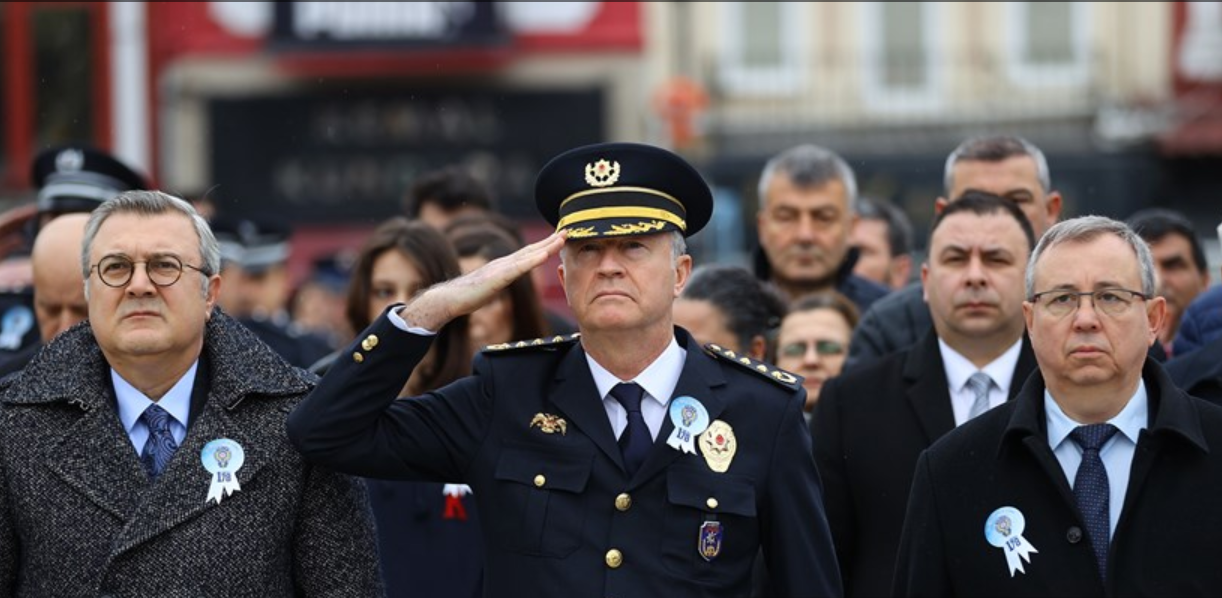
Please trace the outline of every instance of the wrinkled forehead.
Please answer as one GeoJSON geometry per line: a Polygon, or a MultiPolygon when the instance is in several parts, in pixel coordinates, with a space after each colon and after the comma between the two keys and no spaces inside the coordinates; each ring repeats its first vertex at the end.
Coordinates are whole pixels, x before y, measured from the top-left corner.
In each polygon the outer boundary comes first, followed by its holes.
{"type": "Polygon", "coordinates": [[[115,213],[102,222],[89,248],[90,258],[96,260],[108,255],[123,255],[134,258],[163,254],[173,255],[185,259],[198,257],[200,241],[190,218],[183,214],[170,213],[151,215],[131,213],[115,213]]]}

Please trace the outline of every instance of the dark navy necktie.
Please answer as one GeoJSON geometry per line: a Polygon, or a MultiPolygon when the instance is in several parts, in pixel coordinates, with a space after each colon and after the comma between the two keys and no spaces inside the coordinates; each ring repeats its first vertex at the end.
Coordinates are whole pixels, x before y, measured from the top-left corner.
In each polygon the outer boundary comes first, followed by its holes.
{"type": "Polygon", "coordinates": [[[141,460],[150,478],[155,480],[162,473],[178,446],[170,430],[171,414],[155,404],[148,407],[139,418],[148,426],[149,435],[141,454],[141,460]]]}
{"type": "Polygon", "coordinates": [[[619,383],[609,392],[627,412],[627,425],[618,441],[627,471],[630,477],[636,472],[644,461],[653,443],[650,431],[644,419],[641,409],[641,404],[644,392],[640,386],[634,383],[619,383]]]}
{"type": "Polygon", "coordinates": [[[1100,449],[1118,430],[1114,425],[1104,423],[1079,426],[1070,433],[1070,437],[1082,450],[1082,459],[1076,474],[1073,490],[1088,533],[1088,537],[1094,550],[1101,576],[1105,581],[1110,540],[1109,482],[1106,470],[1100,456],[1100,449]]]}

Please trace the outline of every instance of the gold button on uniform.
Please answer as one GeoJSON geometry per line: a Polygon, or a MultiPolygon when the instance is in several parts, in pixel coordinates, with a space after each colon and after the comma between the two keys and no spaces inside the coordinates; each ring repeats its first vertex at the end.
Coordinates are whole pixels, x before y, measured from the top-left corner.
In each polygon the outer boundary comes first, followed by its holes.
{"type": "Polygon", "coordinates": [[[364,357],[363,356],[360,352],[354,352],[352,357],[354,361],[354,362],[359,363],[363,362],[364,357]]]}
{"type": "Polygon", "coordinates": [[[378,336],[371,334],[364,339],[361,344],[362,348],[366,351],[370,351],[374,349],[377,345],[379,341],[378,336]]]}
{"type": "Polygon", "coordinates": [[[534,485],[540,488],[544,486],[546,482],[546,478],[541,474],[539,474],[534,477],[534,485]]]}
{"type": "Polygon", "coordinates": [[[626,493],[620,493],[615,500],[615,506],[618,511],[628,511],[632,504],[632,500],[630,495],[626,493]]]}
{"type": "Polygon", "coordinates": [[[707,507],[711,510],[715,510],[718,507],[719,503],[716,498],[709,497],[706,502],[707,507]]]}
{"type": "Polygon", "coordinates": [[[605,560],[608,567],[614,569],[619,568],[623,562],[623,556],[620,550],[616,549],[611,549],[606,553],[605,560]]]}

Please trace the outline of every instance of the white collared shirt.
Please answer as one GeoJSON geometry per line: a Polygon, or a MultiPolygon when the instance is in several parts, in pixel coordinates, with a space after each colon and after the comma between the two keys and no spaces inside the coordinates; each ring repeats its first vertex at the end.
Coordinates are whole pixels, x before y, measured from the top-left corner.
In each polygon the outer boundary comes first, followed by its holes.
{"type": "Polygon", "coordinates": [[[982,368],[978,368],[969,360],[939,338],[938,342],[948,384],[955,424],[959,426],[968,421],[971,408],[975,400],[975,391],[967,384],[970,377],[979,370],[985,373],[992,379],[988,397],[990,409],[1005,403],[1008,397],[1013,376],[1020,354],[1022,342],[1021,338],[997,358],[982,368]]]}
{"type": "Polygon", "coordinates": [[[677,384],[686,358],[686,351],[680,347],[672,336],[670,343],[660,356],[634,379],[625,381],[617,378],[586,353],[586,359],[615,435],[617,439],[627,426],[627,412],[614,397],[609,396],[611,389],[621,382],[633,382],[644,388],[646,400],[642,400],[642,414],[651,433],[651,437],[656,440],[666,416],[667,406],[677,384]]]}
{"type": "MultiPolygon", "coordinates": [[[[1147,427],[1149,414],[1148,396],[1142,379],[1137,389],[1124,408],[1108,422],[1119,430],[1100,448],[1100,457],[1107,473],[1109,485],[1109,510],[1110,530],[1113,534],[1122,510],[1130,477],[1131,466],[1140,431],[1147,427]]],[[[1046,389],[1044,396],[1049,445],[1057,458],[1072,489],[1082,458],[1082,449],[1068,436],[1073,430],[1082,424],[1073,420],[1061,408],[1046,389]]]]}
{"type": "Polygon", "coordinates": [[[149,435],[149,427],[139,418],[148,406],[157,404],[171,415],[170,430],[177,444],[181,445],[185,438],[189,421],[191,395],[198,365],[198,359],[161,399],[155,403],[121,377],[115,370],[111,368],[111,376],[116,395],[119,417],[138,455],[142,452],[149,435]]]}

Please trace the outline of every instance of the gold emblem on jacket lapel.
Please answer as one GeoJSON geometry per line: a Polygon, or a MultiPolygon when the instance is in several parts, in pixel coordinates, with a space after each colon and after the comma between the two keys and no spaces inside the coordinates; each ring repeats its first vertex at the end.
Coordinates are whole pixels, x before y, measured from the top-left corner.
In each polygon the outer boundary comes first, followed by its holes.
{"type": "Polygon", "coordinates": [[[698,441],[707,464],[715,472],[722,473],[726,472],[731,464],[737,449],[737,441],[731,426],[723,421],[715,419],[704,432],[700,434],[698,441]]]}
{"type": "Polygon", "coordinates": [[[229,439],[223,438],[208,442],[200,453],[203,466],[211,475],[211,482],[205,503],[213,500],[218,504],[225,497],[241,489],[237,476],[237,472],[244,463],[244,451],[238,443],[229,439]]]}
{"type": "Polygon", "coordinates": [[[1030,554],[1038,553],[1037,549],[1021,535],[1025,529],[1025,517],[1019,510],[1013,507],[1006,506],[995,510],[986,520],[984,532],[986,539],[991,545],[1003,549],[1011,577],[1014,577],[1016,571],[1025,573],[1023,561],[1030,563],[1030,554]]]}
{"type": "Polygon", "coordinates": [[[700,529],[698,545],[698,552],[703,559],[709,562],[713,561],[720,553],[723,536],[723,529],[719,521],[709,520],[703,523],[700,529]]]}
{"type": "Polygon", "coordinates": [[[567,424],[564,419],[552,414],[537,413],[532,419],[529,425],[530,428],[538,427],[543,432],[547,434],[552,434],[558,431],[562,436],[567,434],[567,424]]]}

